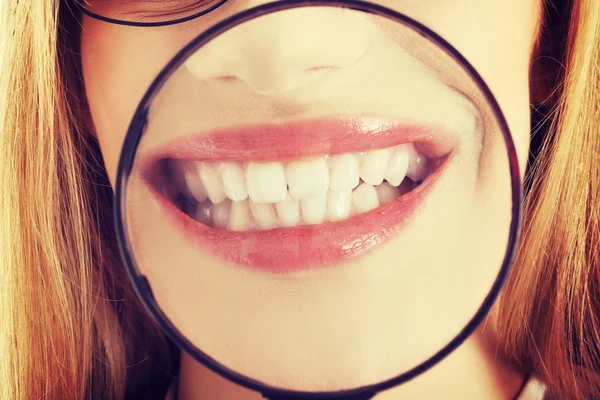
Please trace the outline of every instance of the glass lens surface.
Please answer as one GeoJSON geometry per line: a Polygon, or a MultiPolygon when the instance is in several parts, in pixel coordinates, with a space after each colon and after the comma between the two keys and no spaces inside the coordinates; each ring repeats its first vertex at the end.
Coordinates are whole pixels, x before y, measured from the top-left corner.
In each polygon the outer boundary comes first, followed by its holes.
{"type": "Polygon", "coordinates": [[[223,368],[266,386],[295,391],[341,391],[377,384],[411,371],[447,347],[469,325],[498,284],[514,241],[516,221],[515,194],[518,175],[506,125],[488,90],[454,50],[398,14],[381,14],[342,7],[311,5],[254,14],[214,29],[193,41],[168,66],[146,95],[131,126],[122,156],[119,205],[126,258],[136,285],[167,331],[201,362],[210,358],[223,368]],[[273,38],[274,29],[286,33],[273,38]]]}

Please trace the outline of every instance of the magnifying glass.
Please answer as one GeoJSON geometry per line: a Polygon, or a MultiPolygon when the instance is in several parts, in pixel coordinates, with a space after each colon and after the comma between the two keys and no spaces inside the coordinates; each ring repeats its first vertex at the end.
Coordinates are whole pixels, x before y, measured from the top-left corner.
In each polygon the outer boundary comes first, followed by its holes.
{"type": "Polygon", "coordinates": [[[521,183],[515,150],[508,126],[489,88],[465,58],[441,37],[408,16],[368,2],[329,0],[283,0],[243,11],[206,30],[183,48],[157,76],[137,108],[125,139],[118,170],[115,214],[122,254],[133,284],[152,316],[180,348],[217,373],[270,399],[366,399],[420,375],[457,348],[485,317],[502,286],[512,260],[520,223],[521,183]],[[273,38],[281,29],[298,34],[273,38]]]}

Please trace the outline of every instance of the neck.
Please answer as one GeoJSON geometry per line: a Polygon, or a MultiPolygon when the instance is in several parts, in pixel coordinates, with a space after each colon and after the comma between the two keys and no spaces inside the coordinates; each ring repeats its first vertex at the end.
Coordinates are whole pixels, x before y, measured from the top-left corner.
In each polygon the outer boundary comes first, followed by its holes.
{"type": "MultiPolygon", "coordinates": [[[[503,356],[492,332],[478,331],[458,349],[432,369],[409,382],[374,396],[374,400],[389,400],[401,398],[473,398],[514,399],[523,382],[524,375],[511,366],[503,356]]],[[[202,400],[206,399],[217,400],[233,399],[262,400],[261,394],[246,389],[227,380],[212,372],[184,352],[181,358],[181,373],[179,381],[179,400],[202,400]]]]}

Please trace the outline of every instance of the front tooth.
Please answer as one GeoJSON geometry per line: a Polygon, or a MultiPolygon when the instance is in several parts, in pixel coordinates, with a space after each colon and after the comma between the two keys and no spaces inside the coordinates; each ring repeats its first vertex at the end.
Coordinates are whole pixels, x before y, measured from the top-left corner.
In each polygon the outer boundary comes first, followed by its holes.
{"type": "Polygon", "coordinates": [[[227,228],[230,216],[231,204],[231,200],[227,199],[217,204],[213,205],[212,218],[213,223],[214,227],[219,229],[223,229],[227,228]]]}
{"type": "Polygon", "coordinates": [[[179,165],[180,171],[184,182],[187,189],[194,198],[199,202],[204,202],[207,198],[207,193],[202,182],[200,178],[200,164],[194,161],[184,160],[179,165]]]}
{"type": "Polygon", "coordinates": [[[281,163],[274,162],[268,163],[258,163],[250,162],[246,169],[246,183],[249,196],[254,203],[275,203],[280,202],[285,198],[287,190],[287,186],[284,167],[281,163]]]}
{"type": "Polygon", "coordinates": [[[231,231],[245,231],[248,227],[250,221],[251,213],[248,199],[244,199],[246,200],[232,202],[231,207],[229,221],[231,231]]]}
{"type": "Polygon", "coordinates": [[[320,224],[325,220],[327,208],[326,206],[327,200],[327,193],[322,194],[313,196],[309,198],[305,199],[301,201],[301,209],[303,221],[307,224],[320,224]]]}
{"type": "Polygon", "coordinates": [[[325,158],[319,158],[312,160],[289,162],[286,166],[286,176],[291,196],[297,200],[302,200],[317,195],[325,194],[329,188],[329,168],[325,158]]]}
{"type": "Polygon", "coordinates": [[[327,215],[330,221],[338,221],[346,219],[349,216],[352,204],[352,194],[351,190],[337,192],[333,191],[328,191],[327,202],[327,215]]]}
{"type": "Polygon", "coordinates": [[[410,145],[399,145],[394,149],[394,153],[391,157],[386,171],[385,178],[391,185],[395,186],[399,186],[404,179],[406,175],[409,165],[409,149],[410,145]]]}
{"type": "Polygon", "coordinates": [[[357,188],[353,191],[352,198],[352,203],[357,213],[364,213],[376,208],[379,207],[379,202],[377,192],[375,188],[371,185],[367,183],[363,183],[357,188]]]}
{"type": "Polygon", "coordinates": [[[390,149],[381,149],[368,152],[365,156],[360,165],[360,176],[364,182],[374,185],[378,185],[382,183],[388,166],[391,152],[390,149]]]}
{"type": "Polygon", "coordinates": [[[300,209],[300,205],[299,201],[292,198],[288,192],[285,199],[281,202],[276,203],[276,207],[278,219],[282,226],[288,227],[297,226],[301,222],[300,209]]]}
{"type": "Polygon", "coordinates": [[[225,163],[221,165],[220,170],[225,194],[230,199],[234,201],[241,201],[247,198],[248,194],[245,181],[244,172],[242,168],[236,164],[232,163],[225,163]]]}
{"type": "Polygon", "coordinates": [[[359,166],[355,155],[351,154],[343,154],[338,156],[334,156],[331,161],[330,170],[330,190],[338,192],[341,192],[354,189],[359,183],[359,166]]]}
{"type": "Polygon", "coordinates": [[[414,182],[417,182],[422,180],[426,177],[427,173],[427,159],[412,146],[410,146],[410,155],[409,164],[406,176],[414,182]]]}
{"type": "Polygon", "coordinates": [[[378,200],[380,205],[385,205],[391,203],[397,199],[400,195],[400,190],[385,181],[383,184],[377,186],[376,191],[378,196],[378,200]]]}
{"type": "Polygon", "coordinates": [[[217,172],[212,168],[208,165],[204,164],[200,164],[199,168],[199,172],[200,178],[205,189],[208,197],[213,204],[217,204],[222,202],[226,197],[223,186],[221,178],[217,172]]]}
{"type": "Polygon", "coordinates": [[[250,203],[250,208],[254,217],[256,224],[259,228],[264,230],[271,229],[275,226],[276,219],[277,217],[276,212],[275,205],[270,203],[256,203],[251,200],[250,203]]]}

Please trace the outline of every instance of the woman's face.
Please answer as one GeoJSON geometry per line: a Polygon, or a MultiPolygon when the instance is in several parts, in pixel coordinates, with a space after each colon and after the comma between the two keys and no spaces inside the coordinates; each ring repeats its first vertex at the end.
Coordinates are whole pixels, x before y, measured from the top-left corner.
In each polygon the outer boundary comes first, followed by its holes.
{"type": "MultiPolygon", "coordinates": [[[[422,37],[381,18],[345,9],[312,8],[271,15],[242,25],[201,48],[177,70],[153,103],[127,191],[128,223],[136,261],[149,280],[158,303],[187,339],[227,366],[268,383],[303,390],[347,388],[376,382],[403,372],[432,355],[457,334],[477,310],[499,271],[508,240],[511,194],[508,161],[499,126],[479,90],[453,61],[422,37]]],[[[480,74],[496,97],[511,130],[522,173],[526,163],[529,144],[529,70],[540,7],[538,0],[376,0],[378,4],[394,9],[429,27],[456,48],[480,74]]],[[[87,97],[109,177],[114,186],[120,151],[134,111],[151,82],[177,51],[210,26],[238,12],[269,1],[229,1],[209,14],[178,25],[149,28],[121,26],[83,17],[82,60],[87,97]]]]}

